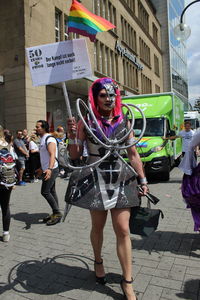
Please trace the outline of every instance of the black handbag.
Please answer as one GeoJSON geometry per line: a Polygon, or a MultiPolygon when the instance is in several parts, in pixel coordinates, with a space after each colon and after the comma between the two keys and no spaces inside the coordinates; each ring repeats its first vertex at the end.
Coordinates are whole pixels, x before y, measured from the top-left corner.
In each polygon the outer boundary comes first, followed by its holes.
{"type": "Polygon", "coordinates": [[[147,207],[142,207],[140,206],[131,208],[131,213],[129,223],[130,233],[143,236],[148,236],[154,232],[157,229],[159,221],[160,215],[163,219],[165,217],[164,216],[163,212],[159,209],[152,209],[150,206],[150,201],[154,204],[155,204],[160,200],[154,196],[150,194],[145,195],[147,196],[148,202],[147,207]],[[156,201],[151,201],[153,199],[156,201]]]}

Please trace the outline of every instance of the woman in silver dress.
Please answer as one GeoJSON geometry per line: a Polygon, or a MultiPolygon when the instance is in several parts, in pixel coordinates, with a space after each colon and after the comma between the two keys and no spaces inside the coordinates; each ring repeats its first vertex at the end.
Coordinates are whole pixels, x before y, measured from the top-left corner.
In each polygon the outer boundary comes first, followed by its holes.
{"type": "MultiPolygon", "coordinates": [[[[103,242],[103,230],[107,218],[108,210],[110,210],[112,221],[114,231],[116,235],[117,247],[117,253],[122,269],[122,275],[121,286],[125,299],[132,300],[136,299],[132,285],[132,265],[131,242],[129,234],[129,228],[130,208],[134,206],[138,206],[139,202],[136,177],[134,172],[113,153],[95,167],[83,169],[82,171],[74,171],[71,176],[66,194],[65,201],[70,204],[85,208],[90,210],[92,224],[91,235],[91,242],[94,253],[94,269],[97,283],[106,284],[106,279],[101,251],[103,242]]],[[[106,136],[110,139],[121,139],[126,133],[130,125],[128,119],[123,113],[121,107],[121,102],[120,91],[116,83],[111,78],[102,78],[95,81],[92,85],[89,92],[89,100],[93,111],[101,128],[106,136]]],[[[81,120],[77,125],[74,118],[68,120],[68,132],[69,142],[68,147],[70,158],[73,160],[79,159],[82,154],[83,148],[83,142],[86,141],[88,152],[88,164],[98,160],[105,155],[107,150],[97,143],[91,135],[86,131],[84,123],[81,120]]],[[[148,190],[146,177],[145,176],[142,163],[135,147],[136,146],[132,146],[127,150],[129,159],[131,165],[137,173],[143,191],[140,195],[146,194],[148,190]]],[[[94,134],[106,144],[98,128],[88,114],[85,119],[94,134]]],[[[134,137],[132,132],[124,143],[133,145],[134,137]]]]}

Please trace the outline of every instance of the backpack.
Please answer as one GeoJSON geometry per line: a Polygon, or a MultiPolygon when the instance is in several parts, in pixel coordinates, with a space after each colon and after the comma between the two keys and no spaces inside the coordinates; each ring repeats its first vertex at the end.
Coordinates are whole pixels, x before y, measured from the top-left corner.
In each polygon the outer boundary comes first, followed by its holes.
{"type": "Polygon", "coordinates": [[[14,160],[8,149],[4,148],[0,150],[0,185],[4,185],[6,187],[11,187],[15,185],[16,183],[15,164],[14,160]]]}
{"type": "Polygon", "coordinates": [[[66,164],[67,158],[66,160],[67,152],[67,144],[63,142],[58,142],[56,138],[52,135],[50,135],[46,138],[45,142],[46,146],[46,150],[48,147],[47,142],[50,137],[52,137],[56,140],[58,152],[58,158],[56,158],[57,162],[58,162],[59,166],[63,167],[67,167],[67,162],[66,164]]]}

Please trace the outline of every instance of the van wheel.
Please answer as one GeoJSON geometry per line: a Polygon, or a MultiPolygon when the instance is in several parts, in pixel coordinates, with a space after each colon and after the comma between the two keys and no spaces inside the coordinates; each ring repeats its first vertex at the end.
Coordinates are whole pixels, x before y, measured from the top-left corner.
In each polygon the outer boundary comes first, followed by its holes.
{"type": "Polygon", "coordinates": [[[167,171],[162,173],[160,177],[162,181],[169,181],[170,177],[170,171],[169,170],[167,171]]]}
{"type": "Polygon", "coordinates": [[[179,165],[181,161],[182,155],[178,157],[175,161],[175,167],[179,167],[177,166],[179,165]]]}
{"type": "Polygon", "coordinates": [[[164,181],[169,181],[170,177],[170,169],[171,171],[170,159],[168,165],[168,166],[164,172],[162,172],[161,176],[161,180],[164,181]]]}

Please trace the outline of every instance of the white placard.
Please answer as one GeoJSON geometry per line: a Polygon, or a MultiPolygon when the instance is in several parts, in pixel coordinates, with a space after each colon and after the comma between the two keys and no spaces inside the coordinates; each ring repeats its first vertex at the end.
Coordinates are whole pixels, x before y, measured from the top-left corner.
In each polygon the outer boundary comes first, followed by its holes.
{"type": "Polygon", "coordinates": [[[92,75],[92,72],[85,39],[75,39],[72,40],[50,44],[43,45],[27,48],[26,49],[33,85],[34,86],[38,86],[51,84],[84,77],[92,75]]]}

